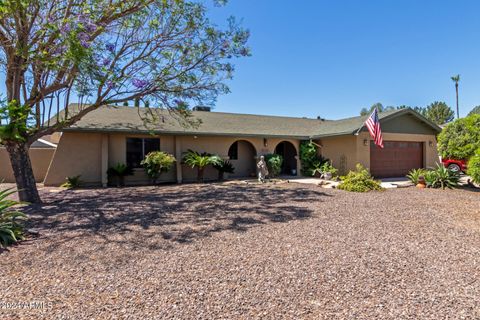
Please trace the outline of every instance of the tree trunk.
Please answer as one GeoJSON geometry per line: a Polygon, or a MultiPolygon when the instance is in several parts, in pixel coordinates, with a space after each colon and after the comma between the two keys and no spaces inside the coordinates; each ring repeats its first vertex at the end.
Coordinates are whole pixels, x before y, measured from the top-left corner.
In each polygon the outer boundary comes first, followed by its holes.
{"type": "Polygon", "coordinates": [[[36,185],[28,150],[29,149],[25,143],[13,142],[6,142],[5,147],[8,152],[14,175],[18,191],[20,201],[32,203],[39,203],[41,202],[36,185]]]}
{"type": "Polygon", "coordinates": [[[202,167],[198,167],[197,170],[197,182],[203,182],[204,180],[204,169],[206,168],[202,167]]]}
{"type": "Polygon", "coordinates": [[[456,87],[456,101],[457,115],[457,119],[459,119],[459,104],[458,89],[458,82],[455,87],[456,87]]]}

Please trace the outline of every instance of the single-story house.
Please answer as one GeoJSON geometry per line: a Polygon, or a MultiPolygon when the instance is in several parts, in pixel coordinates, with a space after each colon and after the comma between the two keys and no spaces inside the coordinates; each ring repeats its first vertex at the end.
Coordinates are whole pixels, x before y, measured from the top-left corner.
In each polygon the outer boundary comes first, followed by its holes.
{"type": "MultiPolygon", "coordinates": [[[[126,184],[143,184],[149,181],[139,163],[149,151],[160,150],[173,154],[178,160],[174,169],[162,175],[160,180],[167,182],[195,181],[196,171],[182,164],[180,160],[188,149],[215,154],[231,160],[236,172],[229,177],[247,177],[255,175],[257,158],[261,155],[271,153],[281,154],[284,158],[283,173],[287,175],[300,175],[299,145],[302,140],[313,140],[319,147],[319,153],[332,161],[342,174],[352,169],[359,163],[368,168],[376,178],[403,176],[412,168],[433,167],[438,161],[436,136],[442,129],[411,109],[392,110],[379,114],[385,147],[381,149],[374,145],[370,136],[363,124],[367,117],[363,116],[337,120],[333,120],[212,112],[207,108],[200,108],[192,113],[201,123],[198,127],[184,126],[167,111],[158,109],[156,123],[146,123],[141,115],[146,113],[147,109],[130,107],[104,106],[88,114],[75,124],[63,130],[46,172],[38,176],[37,180],[43,180],[45,185],[58,185],[64,182],[66,177],[80,175],[83,183],[93,185],[105,185],[107,181],[107,169],[119,163],[127,164],[135,168],[135,174],[126,178],[126,184]]],[[[216,171],[210,167],[205,173],[205,178],[215,179],[216,171]]],[[[35,158],[31,158],[35,168],[35,158]]]]}

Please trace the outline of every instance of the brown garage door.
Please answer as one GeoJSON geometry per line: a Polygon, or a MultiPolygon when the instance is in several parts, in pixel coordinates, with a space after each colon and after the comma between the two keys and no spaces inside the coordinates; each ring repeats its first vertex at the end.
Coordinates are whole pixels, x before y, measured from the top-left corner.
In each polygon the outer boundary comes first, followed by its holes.
{"type": "Polygon", "coordinates": [[[370,148],[370,170],[373,176],[378,178],[389,177],[399,177],[404,176],[413,168],[423,168],[423,142],[385,141],[383,149],[376,146],[372,140],[370,148]]]}

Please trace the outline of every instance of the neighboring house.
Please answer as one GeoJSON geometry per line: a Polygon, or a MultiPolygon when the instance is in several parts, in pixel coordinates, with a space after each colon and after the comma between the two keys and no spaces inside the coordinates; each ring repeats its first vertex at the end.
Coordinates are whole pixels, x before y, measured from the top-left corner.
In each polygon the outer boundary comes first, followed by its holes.
{"type": "MultiPolygon", "coordinates": [[[[29,153],[32,164],[34,174],[36,182],[43,182],[55,151],[61,134],[57,133],[52,135],[46,136],[41,139],[39,139],[33,143],[30,148],[29,153]]],[[[13,182],[15,181],[8,153],[4,147],[3,148],[0,143],[0,181],[9,182],[13,182]]]]}
{"type": "MultiPolygon", "coordinates": [[[[126,178],[127,184],[140,184],[149,182],[139,163],[150,150],[161,150],[172,154],[179,160],[171,172],[163,174],[159,180],[172,182],[193,181],[196,176],[195,170],[181,164],[182,155],[189,149],[216,154],[231,161],[235,168],[235,173],[229,177],[246,177],[255,175],[257,158],[262,154],[277,153],[284,157],[283,174],[300,174],[299,145],[302,140],[312,140],[320,146],[319,153],[332,160],[334,166],[344,173],[354,168],[357,162],[370,169],[376,177],[404,176],[410,169],[434,166],[437,161],[436,135],[442,129],[411,109],[389,111],[379,114],[384,138],[385,149],[381,149],[373,145],[365,127],[356,135],[367,117],[357,117],[333,121],[317,119],[239,114],[204,111],[194,111],[193,116],[201,120],[201,124],[196,128],[182,126],[167,110],[155,110],[159,121],[147,126],[138,114],[145,114],[146,109],[129,107],[107,107],[100,108],[88,114],[73,126],[64,129],[44,181],[45,185],[58,185],[64,182],[67,176],[81,175],[82,182],[94,185],[105,185],[107,181],[106,169],[118,163],[125,163],[135,168],[135,175],[126,178]]],[[[210,167],[205,174],[206,179],[216,177],[216,171],[210,167]]]]}

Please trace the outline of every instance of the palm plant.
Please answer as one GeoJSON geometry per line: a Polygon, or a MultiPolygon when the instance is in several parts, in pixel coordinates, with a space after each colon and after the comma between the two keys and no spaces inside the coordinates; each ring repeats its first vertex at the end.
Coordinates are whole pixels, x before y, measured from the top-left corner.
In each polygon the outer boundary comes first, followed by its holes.
{"type": "Polygon", "coordinates": [[[212,155],[208,153],[200,153],[189,149],[183,158],[183,163],[193,168],[197,168],[197,182],[203,182],[205,168],[210,165],[221,165],[222,159],[217,155],[212,155]]]}
{"type": "Polygon", "coordinates": [[[82,175],[76,175],[78,176],[66,177],[66,182],[59,186],[69,189],[79,188],[82,183],[81,179],[80,181],[80,176],[82,175]]]}
{"type": "Polygon", "coordinates": [[[132,175],[133,175],[133,168],[130,167],[125,164],[119,163],[117,163],[114,167],[110,167],[107,171],[107,176],[108,174],[109,180],[115,177],[117,187],[121,187],[125,185],[125,176],[132,175]]]}
{"type": "Polygon", "coordinates": [[[460,75],[455,75],[457,76],[452,76],[451,79],[455,84],[456,93],[456,97],[457,119],[459,118],[459,101],[458,88],[459,84],[458,84],[460,80],[460,75]]]}
{"type": "Polygon", "coordinates": [[[218,172],[218,180],[220,181],[224,180],[224,173],[234,173],[234,168],[231,162],[227,160],[222,159],[220,164],[214,164],[213,166],[218,172]]]}
{"type": "Polygon", "coordinates": [[[17,192],[11,188],[0,191],[0,247],[5,247],[18,241],[24,239],[24,229],[22,221],[26,219],[25,214],[17,210],[13,209],[13,207],[21,203],[13,200],[7,199],[7,197],[17,192]]]}

